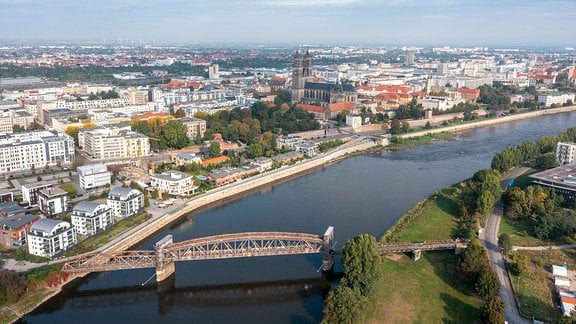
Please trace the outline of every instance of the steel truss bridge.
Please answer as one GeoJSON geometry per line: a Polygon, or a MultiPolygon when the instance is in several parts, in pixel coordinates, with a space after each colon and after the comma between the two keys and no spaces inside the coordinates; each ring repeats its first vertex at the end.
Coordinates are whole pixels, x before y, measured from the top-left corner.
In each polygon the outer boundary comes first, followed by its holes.
{"type": "Polygon", "coordinates": [[[174,261],[185,261],[262,256],[285,255],[323,253],[323,260],[322,269],[327,272],[332,268],[334,256],[333,249],[333,227],[329,227],[323,235],[282,232],[252,232],[218,235],[200,238],[174,243],[170,234],[155,244],[155,250],[129,250],[118,252],[98,252],[88,253],[68,260],[64,265],[62,270],[68,272],[78,272],[82,273],[117,270],[145,268],[156,268],[156,275],[157,281],[162,281],[169,277],[175,270],[174,261]]]}

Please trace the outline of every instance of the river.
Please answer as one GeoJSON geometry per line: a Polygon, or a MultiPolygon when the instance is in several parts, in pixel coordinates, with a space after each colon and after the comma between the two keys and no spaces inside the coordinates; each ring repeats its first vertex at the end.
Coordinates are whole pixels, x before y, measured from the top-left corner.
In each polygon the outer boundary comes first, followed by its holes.
{"type": "MultiPolygon", "coordinates": [[[[336,242],[340,248],[347,240],[362,233],[368,233],[378,238],[402,215],[418,201],[447,186],[472,176],[474,172],[489,167],[493,155],[505,147],[549,135],[555,135],[568,128],[576,126],[576,111],[496,125],[460,133],[457,140],[434,142],[428,145],[397,152],[386,152],[381,157],[357,156],[346,159],[315,172],[276,186],[264,188],[256,193],[217,207],[188,216],[143,244],[143,248],[152,249],[152,245],[167,234],[173,235],[175,241],[226,233],[254,231],[284,231],[322,234],[328,226],[334,226],[336,242]]],[[[153,269],[129,270],[95,274],[50,301],[22,320],[28,323],[114,323],[132,321],[140,323],[170,322],[175,323],[319,323],[322,317],[322,276],[317,271],[321,264],[321,255],[299,255],[176,263],[174,288],[158,293],[153,280],[146,282],[154,273],[153,269]]],[[[336,271],[342,270],[337,263],[336,271]]]]}

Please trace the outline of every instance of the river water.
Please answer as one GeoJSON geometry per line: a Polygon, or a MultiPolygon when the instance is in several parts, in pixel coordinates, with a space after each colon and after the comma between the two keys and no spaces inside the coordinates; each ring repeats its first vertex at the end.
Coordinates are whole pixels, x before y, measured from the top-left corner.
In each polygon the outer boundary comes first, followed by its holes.
{"type": "MultiPolygon", "coordinates": [[[[345,241],[362,233],[368,233],[378,238],[404,213],[420,200],[449,185],[470,177],[480,169],[489,168],[493,155],[504,148],[547,135],[555,135],[568,128],[576,126],[576,111],[502,124],[460,133],[456,141],[436,142],[424,146],[398,152],[388,152],[379,157],[357,156],[346,159],[310,174],[260,191],[230,203],[190,215],[144,243],[141,248],[152,249],[153,244],[167,234],[173,235],[175,241],[226,233],[257,231],[280,231],[322,234],[328,226],[334,226],[338,247],[342,247],[345,241]]],[[[153,280],[146,282],[154,273],[153,269],[117,271],[95,274],[25,317],[23,321],[30,323],[114,323],[132,321],[140,323],[172,322],[177,323],[319,323],[322,317],[322,279],[317,270],[321,265],[321,255],[299,255],[176,263],[174,288],[158,293],[153,280]]],[[[335,271],[341,270],[338,263],[335,271]]]]}

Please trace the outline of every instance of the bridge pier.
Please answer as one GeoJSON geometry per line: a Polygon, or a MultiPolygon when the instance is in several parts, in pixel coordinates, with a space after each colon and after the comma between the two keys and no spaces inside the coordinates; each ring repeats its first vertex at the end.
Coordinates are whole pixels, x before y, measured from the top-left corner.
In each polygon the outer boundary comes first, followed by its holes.
{"type": "Polygon", "coordinates": [[[162,239],[155,244],[155,252],[156,258],[155,262],[156,272],[156,279],[158,283],[159,283],[167,279],[174,274],[175,270],[175,264],[173,259],[166,260],[164,257],[164,248],[169,245],[173,244],[173,239],[172,235],[167,235],[162,239]]]}
{"type": "Polygon", "coordinates": [[[421,255],[422,251],[420,250],[413,250],[413,259],[414,261],[418,261],[421,257],[421,255]]]}
{"type": "Polygon", "coordinates": [[[334,253],[332,249],[333,245],[334,233],[334,229],[331,225],[324,234],[323,239],[324,243],[323,250],[322,268],[323,272],[329,272],[333,270],[334,262],[334,253]]]}

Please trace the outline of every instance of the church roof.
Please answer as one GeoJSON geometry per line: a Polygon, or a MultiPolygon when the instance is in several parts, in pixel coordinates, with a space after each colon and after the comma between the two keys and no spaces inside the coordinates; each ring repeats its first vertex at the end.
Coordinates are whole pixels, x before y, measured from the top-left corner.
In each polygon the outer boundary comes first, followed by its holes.
{"type": "Polygon", "coordinates": [[[350,84],[340,84],[326,83],[306,82],[305,87],[305,89],[313,90],[332,91],[339,91],[340,86],[344,92],[356,92],[355,88],[350,84]]]}

